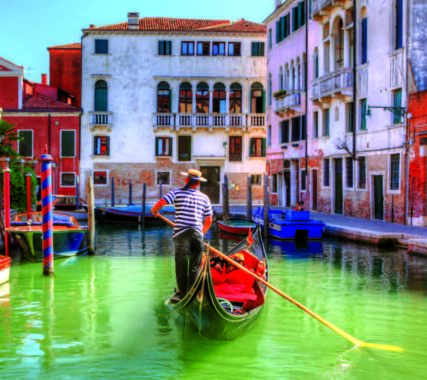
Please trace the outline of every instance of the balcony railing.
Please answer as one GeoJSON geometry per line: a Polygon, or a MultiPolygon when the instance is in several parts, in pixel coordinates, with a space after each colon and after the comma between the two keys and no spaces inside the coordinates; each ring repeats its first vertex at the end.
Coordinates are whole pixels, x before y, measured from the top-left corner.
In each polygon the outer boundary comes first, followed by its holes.
{"type": "Polygon", "coordinates": [[[92,128],[97,127],[102,127],[111,128],[112,126],[112,112],[107,112],[109,111],[103,112],[94,111],[89,113],[89,123],[92,128]]]}
{"type": "Polygon", "coordinates": [[[313,100],[336,96],[337,97],[341,95],[344,96],[352,96],[353,78],[353,73],[351,68],[342,68],[323,76],[313,81],[312,88],[312,98],[313,100]]]}
{"type": "Polygon", "coordinates": [[[299,107],[301,106],[301,92],[294,92],[289,94],[288,93],[285,97],[278,99],[276,99],[275,106],[275,112],[287,112],[291,110],[299,111],[299,107]]]}
{"type": "Polygon", "coordinates": [[[346,1],[344,0],[313,0],[312,5],[312,16],[315,20],[319,20],[324,16],[329,16],[332,11],[335,7],[343,7],[346,1]]]}
{"type": "Polygon", "coordinates": [[[242,129],[252,127],[260,127],[265,128],[265,114],[229,114],[225,113],[211,114],[201,114],[197,113],[193,114],[185,114],[155,113],[153,116],[153,124],[154,128],[172,128],[174,129],[189,128],[195,129],[200,128],[206,128],[210,129],[215,128],[219,128],[223,129],[234,128],[242,129]]]}

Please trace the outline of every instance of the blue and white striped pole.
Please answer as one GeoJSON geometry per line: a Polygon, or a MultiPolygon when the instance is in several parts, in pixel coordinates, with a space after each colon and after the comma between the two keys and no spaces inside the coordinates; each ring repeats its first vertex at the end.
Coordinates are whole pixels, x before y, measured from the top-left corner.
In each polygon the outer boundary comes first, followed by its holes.
{"type": "Polygon", "coordinates": [[[42,239],[43,261],[43,275],[51,275],[54,273],[53,254],[54,256],[53,247],[53,216],[52,193],[52,158],[48,153],[41,155],[41,173],[42,213],[42,239]]]}

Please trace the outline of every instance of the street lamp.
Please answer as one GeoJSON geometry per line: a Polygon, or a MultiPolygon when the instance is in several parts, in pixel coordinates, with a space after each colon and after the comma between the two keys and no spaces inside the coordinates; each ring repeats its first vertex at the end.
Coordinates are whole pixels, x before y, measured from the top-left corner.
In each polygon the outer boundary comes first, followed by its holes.
{"type": "Polygon", "coordinates": [[[376,108],[381,109],[385,111],[389,111],[393,113],[394,115],[399,116],[401,117],[405,115],[407,111],[405,107],[389,106],[368,106],[366,116],[371,116],[372,112],[371,111],[372,108],[376,108]]]}

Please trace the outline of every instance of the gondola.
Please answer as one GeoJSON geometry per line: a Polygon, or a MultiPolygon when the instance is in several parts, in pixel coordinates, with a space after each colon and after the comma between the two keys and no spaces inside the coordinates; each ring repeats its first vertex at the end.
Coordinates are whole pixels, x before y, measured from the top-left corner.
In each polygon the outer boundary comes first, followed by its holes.
{"type": "MultiPolygon", "coordinates": [[[[245,333],[254,323],[259,316],[265,302],[267,287],[250,275],[215,256],[205,253],[201,258],[196,279],[192,287],[181,301],[174,296],[167,302],[179,312],[189,317],[201,335],[209,339],[224,340],[233,340],[245,333]]],[[[228,251],[226,255],[235,260],[240,259],[240,264],[263,279],[268,281],[268,266],[265,248],[262,240],[260,228],[256,227],[252,235],[239,243],[232,249],[228,251]]]]}
{"type": "Polygon", "coordinates": [[[242,220],[230,220],[228,221],[217,221],[217,224],[220,231],[231,234],[238,235],[247,235],[249,231],[249,229],[254,229],[256,225],[255,223],[242,220]]]}

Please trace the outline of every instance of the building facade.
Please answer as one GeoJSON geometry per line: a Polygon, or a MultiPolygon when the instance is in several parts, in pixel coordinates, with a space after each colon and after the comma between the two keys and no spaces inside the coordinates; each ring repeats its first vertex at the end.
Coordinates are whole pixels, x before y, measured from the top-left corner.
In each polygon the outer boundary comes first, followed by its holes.
{"type": "Polygon", "coordinates": [[[38,181],[40,184],[41,166],[39,160],[40,156],[45,153],[45,148],[53,158],[53,176],[52,183],[54,194],[75,195],[77,179],[79,175],[80,117],[80,110],[72,105],[73,97],[64,91],[47,84],[47,76],[43,74],[41,83],[35,83],[24,79],[24,68],[0,57],[0,104],[2,118],[8,122],[13,124],[21,139],[14,148],[15,148],[25,163],[35,166],[38,181]]]}
{"type": "Polygon", "coordinates": [[[194,167],[200,169],[208,181],[201,189],[210,196],[213,203],[221,203],[223,176],[228,175],[230,202],[245,203],[247,176],[252,178],[254,199],[262,199],[262,175],[265,171],[265,105],[266,97],[265,66],[265,26],[246,21],[170,19],[166,18],[139,18],[139,14],[129,13],[127,22],[115,25],[98,27],[93,26],[83,31],[82,46],[82,104],[84,111],[82,121],[82,183],[90,175],[94,177],[96,201],[101,203],[110,199],[111,181],[114,180],[116,202],[125,204],[128,199],[128,186],[132,182],[135,199],[141,196],[143,182],[147,185],[147,199],[158,199],[160,188],[165,192],[182,184],[181,172],[194,167]]]}
{"type": "MultiPolygon", "coordinates": [[[[274,86],[274,78],[280,77],[280,70],[283,64],[275,65],[278,53],[282,63],[294,59],[296,39],[305,34],[305,44],[299,42],[305,49],[296,55],[304,57],[305,52],[307,72],[306,141],[291,141],[292,145],[306,146],[306,157],[297,159],[294,150],[289,148],[289,144],[282,144],[284,161],[283,178],[290,165],[285,162],[290,160],[291,193],[290,204],[299,199],[304,200],[307,207],[324,212],[402,223],[407,223],[408,207],[408,189],[406,185],[408,174],[407,133],[407,41],[408,33],[407,17],[408,8],[405,0],[381,1],[341,1],[323,0],[278,2],[274,2],[275,10],[266,21],[268,32],[272,34],[272,43],[268,53],[269,68],[273,81],[273,92],[279,88],[274,86]],[[286,14],[290,15],[291,33],[283,35],[283,27],[287,28],[286,14]]],[[[276,135],[280,142],[283,120],[276,120],[272,125],[272,136],[276,135]]],[[[269,107],[267,113],[270,121],[275,110],[269,107]]],[[[272,147],[271,152],[278,155],[278,146],[272,147]]],[[[285,181],[277,190],[287,187],[285,181]]]]}

